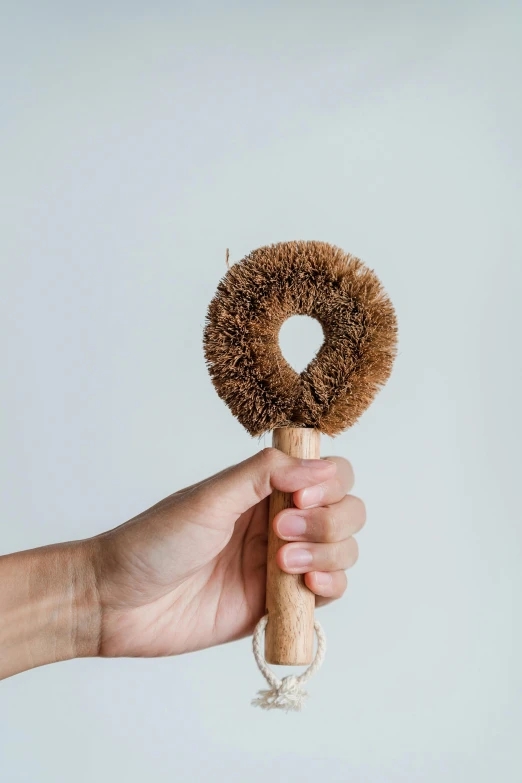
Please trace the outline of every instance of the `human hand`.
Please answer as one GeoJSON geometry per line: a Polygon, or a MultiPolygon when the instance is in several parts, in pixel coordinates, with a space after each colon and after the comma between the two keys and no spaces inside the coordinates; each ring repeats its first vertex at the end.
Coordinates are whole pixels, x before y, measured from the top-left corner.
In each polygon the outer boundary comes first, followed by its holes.
{"type": "Polygon", "coordinates": [[[358,550],[353,536],[365,523],[365,510],[362,501],[347,493],[353,485],[352,466],[342,458],[306,461],[291,458],[274,449],[265,449],[250,459],[172,495],[130,521],[83,544],[97,585],[99,622],[98,654],[105,656],[157,656],[178,654],[238,639],[250,633],[264,612],[266,568],[268,497],[273,488],[292,493],[295,508],[281,511],[274,520],[275,532],[287,543],[278,551],[277,563],[284,572],[305,574],[306,585],[316,594],[318,605],[340,597],[346,589],[345,570],[356,562],[358,550]]]}
{"type": "Polygon", "coordinates": [[[90,539],[0,556],[0,679],[40,665],[69,658],[91,656],[158,656],[178,654],[237,639],[250,633],[264,612],[268,511],[268,498],[273,488],[293,494],[295,508],[282,510],[273,521],[277,535],[286,542],[277,553],[278,566],[290,573],[301,573],[320,604],[341,597],[347,585],[344,570],[355,563],[358,549],[353,536],[366,521],[363,502],[348,493],[354,483],[351,465],[342,458],[306,461],[291,458],[274,449],[265,449],[250,459],[176,493],[121,526],[90,539]]]}

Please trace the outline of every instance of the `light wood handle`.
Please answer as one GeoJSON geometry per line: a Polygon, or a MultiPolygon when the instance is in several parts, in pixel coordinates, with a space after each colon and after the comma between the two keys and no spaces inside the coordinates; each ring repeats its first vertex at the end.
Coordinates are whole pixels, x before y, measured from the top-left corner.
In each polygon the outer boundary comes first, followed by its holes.
{"type": "MultiPolygon", "coordinates": [[[[292,495],[274,490],[270,498],[268,540],[266,604],[268,615],[268,621],[265,633],[265,659],[269,664],[306,665],[313,661],[315,596],[306,586],[302,575],[288,574],[280,570],[275,561],[277,551],[283,543],[273,531],[272,522],[277,513],[283,509],[293,507],[292,495]]],[[[273,431],[273,446],[290,456],[305,459],[318,459],[320,455],[320,430],[305,428],[281,428],[273,431]]]]}

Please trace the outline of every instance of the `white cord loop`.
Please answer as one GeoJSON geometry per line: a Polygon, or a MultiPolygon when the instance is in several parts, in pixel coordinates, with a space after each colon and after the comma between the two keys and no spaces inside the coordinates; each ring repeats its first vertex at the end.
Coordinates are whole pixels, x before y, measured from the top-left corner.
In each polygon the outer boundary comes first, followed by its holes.
{"type": "Polygon", "coordinates": [[[316,619],[314,626],[317,638],[317,648],[315,658],[309,667],[299,676],[290,675],[280,680],[268,666],[261,651],[261,642],[268,620],[268,613],[258,623],[253,634],[253,653],[259,669],[265,678],[270,688],[266,690],[259,690],[257,698],[252,700],[252,705],[260,707],[267,710],[274,709],[289,711],[301,711],[308,694],[304,690],[304,685],[322,665],[326,651],[326,637],[320,624],[316,619]]]}

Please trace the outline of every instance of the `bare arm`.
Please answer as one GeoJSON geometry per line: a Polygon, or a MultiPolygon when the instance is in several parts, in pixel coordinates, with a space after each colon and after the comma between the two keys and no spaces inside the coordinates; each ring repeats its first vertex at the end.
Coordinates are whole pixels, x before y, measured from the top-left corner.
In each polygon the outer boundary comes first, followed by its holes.
{"type": "Polygon", "coordinates": [[[95,582],[88,555],[88,544],[80,541],[41,548],[0,557],[0,679],[34,667],[56,661],[97,654],[97,640],[99,636],[100,618],[95,582]]]}

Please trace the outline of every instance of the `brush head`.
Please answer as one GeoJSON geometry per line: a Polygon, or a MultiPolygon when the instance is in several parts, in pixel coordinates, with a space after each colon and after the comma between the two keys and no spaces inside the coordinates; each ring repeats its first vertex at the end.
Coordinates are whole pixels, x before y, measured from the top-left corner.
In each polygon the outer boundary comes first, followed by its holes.
{"type": "Polygon", "coordinates": [[[253,437],[280,427],[311,427],[333,436],[352,425],[369,405],[379,389],[389,377],[396,352],[397,324],[393,306],[375,274],[358,259],[327,243],[311,241],[294,241],[259,248],[231,267],[220,283],[208,310],[204,335],[205,357],[211,378],[218,393],[241,423],[253,437]],[[323,328],[324,341],[316,356],[299,375],[281,354],[278,338],[281,325],[292,315],[308,315],[318,320],[323,328]]]}

